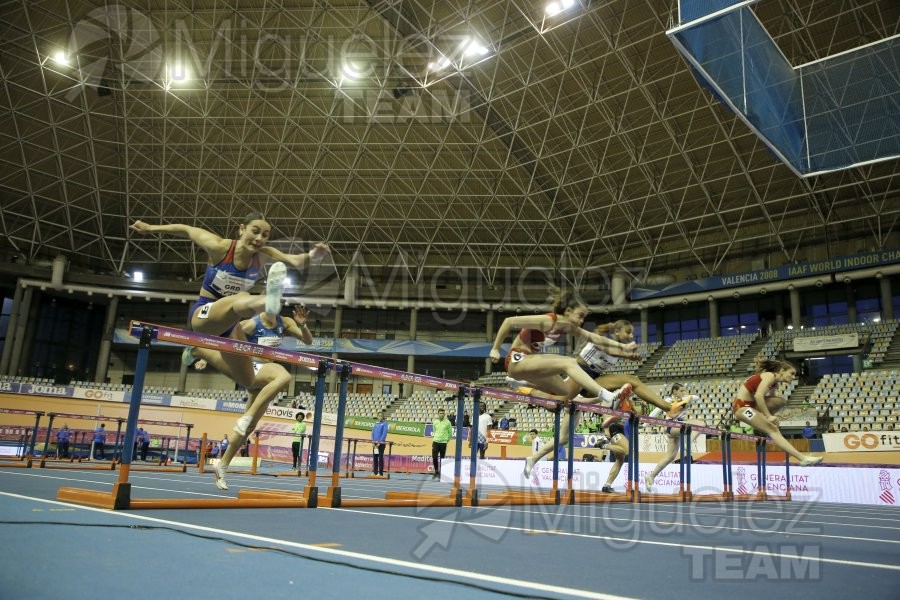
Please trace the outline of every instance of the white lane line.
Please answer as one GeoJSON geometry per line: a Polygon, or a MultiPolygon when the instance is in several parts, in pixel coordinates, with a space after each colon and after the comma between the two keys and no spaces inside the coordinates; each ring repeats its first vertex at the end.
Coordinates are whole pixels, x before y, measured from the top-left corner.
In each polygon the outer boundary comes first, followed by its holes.
{"type": "Polygon", "coordinates": [[[539,591],[557,595],[566,595],[597,600],[635,600],[628,597],[599,593],[588,590],[569,588],[532,581],[513,579],[487,574],[422,564],[374,555],[322,547],[269,537],[255,535],[134,514],[76,505],[0,491],[0,496],[91,511],[124,518],[156,523],[209,533],[300,549],[308,552],[368,562],[448,577],[447,583],[453,583],[451,577],[485,583],[498,584],[528,591],[539,591]]]}
{"type": "MultiPolygon", "coordinates": [[[[683,549],[687,548],[706,551],[765,556],[790,560],[802,559],[824,563],[900,571],[900,565],[872,563],[815,557],[800,557],[793,555],[762,551],[754,549],[750,550],[732,547],[710,546],[628,538],[567,532],[557,533],[548,531],[548,535],[555,535],[607,541],[616,543],[639,544],[678,548],[683,549]]],[[[357,509],[327,508],[321,510],[336,510],[377,516],[435,522],[442,522],[442,519],[434,519],[409,515],[401,515],[361,510],[357,509]]],[[[520,528],[507,525],[493,525],[467,521],[462,524],[468,527],[476,527],[525,532],[534,532],[533,528],[520,528]]]]}

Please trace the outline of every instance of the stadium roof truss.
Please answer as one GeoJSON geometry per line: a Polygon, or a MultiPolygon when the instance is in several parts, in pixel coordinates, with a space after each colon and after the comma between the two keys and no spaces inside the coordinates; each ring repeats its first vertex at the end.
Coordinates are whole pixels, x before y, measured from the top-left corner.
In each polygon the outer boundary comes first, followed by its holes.
{"type": "MultiPolygon", "coordinates": [[[[417,285],[444,272],[494,285],[510,270],[575,282],[620,271],[641,277],[680,272],[704,278],[761,257],[770,265],[898,246],[900,164],[895,159],[802,179],[779,161],[753,132],[701,85],[665,34],[678,22],[675,0],[564,1],[549,11],[545,0],[377,0],[250,1],[176,0],[133,2],[20,0],[2,2],[0,173],[0,252],[36,262],[64,253],[74,268],[115,275],[141,264],[156,277],[197,279],[206,260],[187,240],[132,235],[130,221],[184,222],[227,235],[249,210],[262,210],[275,227],[275,246],[297,252],[318,239],[331,244],[339,275],[355,264],[380,277],[397,273],[417,285]]],[[[757,2],[754,12],[791,64],[803,64],[900,33],[900,5],[893,0],[757,2]]]]}

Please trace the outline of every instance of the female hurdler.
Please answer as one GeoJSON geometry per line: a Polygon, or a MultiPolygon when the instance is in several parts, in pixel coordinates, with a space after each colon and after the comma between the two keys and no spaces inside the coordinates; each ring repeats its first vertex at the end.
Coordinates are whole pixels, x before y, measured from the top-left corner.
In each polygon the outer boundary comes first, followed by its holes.
{"type": "MultiPolygon", "coordinates": [[[[207,252],[208,264],[198,299],[190,309],[188,325],[192,331],[244,340],[246,336],[235,325],[264,311],[275,316],[281,311],[283,281],[286,274],[286,263],[296,269],[303,269],[311,263],[320,261],[330,251],[324,243],[317,244],[307,253],[289,255],[267,245],[269,241],[272,227],[261,213],[253,212],[245,217],[239,227],[239,234],[236,240],[226,239],[204,229],[183,224],[152,225],[139,220],[131,225],[131,229],[140,233],[164,233],[185,236],[207,252]],[[251,295],[249,291],[260,276],[264,261],[272,262],[266,280],[266,291],[264,295],[251,295]]],[[[248,412],[257,413],[254,406],[267,405],[283,387],[278,379],[264,384],[255,378],[251,356],[225,353],[221,357],[233,379],[249,391],[248,412]]],[[[236,424],[230,445],[241,447],[250,429],[248,420],[243,417],[236,424]]],[[[224,477],[227,466],[220,461],[215,465],[216,485],[221,489],[227,489],[224,477]]]]}

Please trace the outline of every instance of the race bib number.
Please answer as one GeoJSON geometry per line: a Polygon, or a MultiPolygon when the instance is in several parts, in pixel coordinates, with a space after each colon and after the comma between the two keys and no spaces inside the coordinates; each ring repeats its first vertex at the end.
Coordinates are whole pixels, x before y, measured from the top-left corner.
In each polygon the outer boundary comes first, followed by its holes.
{"type": "Polygon", "coordinates": [[[748,420],[752,419],[755,415],[755,411],[751,408],[746,408],[743,413],[743,414],[748,420]]]}
{"type": "Polygon", "coordinates": [[[251,288],[254,283],[254,281],[239,277],[224,271],[217,271],[215,276],[210,285],[211,288],[223,296],[233,295],[251,288]]]}
{"type": "Polygon", "coordinates": [[[195,316],[200,319],[207,319],[209,315],[213,303],[208,303],[203,305],[200,309],[195,316]]]}
{"type": "Polygon", "coordinates": [[[519,362],[525,358],[526,354],[518,352],[512,352],[511,362],[519,362]]]}
{"type": "Polygon", "coordinates": [[[283,340],[283,336],[277,335],[273,335],[269,336],[260,336],[257,340],[257,344],[269,347],[278,347],[282,344],[283,340]]]}

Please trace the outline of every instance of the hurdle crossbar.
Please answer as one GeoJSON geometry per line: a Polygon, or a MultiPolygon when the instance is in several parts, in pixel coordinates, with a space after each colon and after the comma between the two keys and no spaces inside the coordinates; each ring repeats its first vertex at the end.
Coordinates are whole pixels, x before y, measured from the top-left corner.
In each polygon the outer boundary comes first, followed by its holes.
{"type": "MultiPolygon", "coordinates": [[[[191,345],[219,351],[254,356],[307,367],[316,366],[321,370],[326,369],[347,370],[357,375],[452,391],[468,388],[467,384],[426,375],[418,375],[392,369],[322,357],[317,355],[285,350],[193,332],[189,332],[165,326],[131,321],[131,335],[143,335],[142,331],[151,330],[151,335],[157,340],[183,345],[191,345]]],[[[509,391],[477,386],[474,393],[507,401],[526,403],[552,409],[560,405],[559,401],[509,391]]],[[[310,456],[317,457],[318,432],[314,431],[311,443],[310,456]]],[[[308,486],[315,486],[316,470],[310,468],[308,486]]],[[[322,394],[324,398],[324,376],[317,380],[317,407],[319,400],[319,380],[322,386],[322,394]]],[[[580,410],[601,409],[592,405],[575,404],[580,410]]],[[[477,492],[469,491],[468,500],[478,502],[477,492]]],[[[470,487],[474,487],[474,475],[470,481],[470,487]]],[[[319,415],[321,411],[320,405],[315,414],[319,415]]],[[[476,469],[472,467],[471,472],[475,473],[476,469]]]]}
{"type": "MultiPolygon", "coordinates": [[[[326,492],[323,502],[327,505],[334,507],[413,507],[460,506],[463,501],[461,494],[456,486],[449,494],[414,492],[387,491],[384,498],[347,498],[342,495],[340,485],[340,454],[341,442],[337,441],[335,445],[335,452],[331,485],[326,492]]],[[[343,426],[346,406],[347,384],[349,375],[354,368],[343,362],[340,372],[341,375],[339,393],[337,423],[335,438],[339,440],[343,437],[343,426]]],[[[465,390],[459,389],[458,394],[460,405],[465,394],[465,390]]]]}
{"type": "MultiPolygon", "coordinates": [[[[47,413],[48,421],[47,432],[43,452],[38,466],[42,468],[55,469],[103,470],[115,470],[119,454],[118,443],[121,425],[126,420],[122,418],[100,415],[87,415],[72,413],[47,413]],[[59,459],[50,458],[46,450],[49,446],[53,423],[56,418],[113,421],[118,421],[119,429],[116,434],[117,442],[113,458],[108,465],[104,463],[94,464],[75,464],[75,458],[59,459]]],[[[154,472],[187,472],[186,461],[179,466],[163,466],[161,461],[158,466],[148,466],[132,467],[133,471],[154,472]]],[[[139,419],[137,423],[149,425],[173,427],[183,426],[187,428],[187,439],[194,424],[144,419],[139,419]]],[[[120,451],[124,454],[124,448],[120,451]]]]}
{"type": "MultiPolygon", "coordinates": [[[[143,325],[140,328],[140,338],[135,371],[135,375],[126,426],[124,456],[119,472],[118,479],[110,493],[84,489],[64,487],[58,489],[57,500],[114,510],[133,509],[212,508],[261,508],[316,507],[316,495],[291,497],[281,492],[264,497],[241,494],[236,498],[204,499],[131,499],[131,484],[128,480],[130,470],[135,433],[152,342],[157,337],[157,331],[153,326],[143,325]]],[[[186,335],[191,332],[182,332],[186,335]]]]}
{"type": "Polygon", "coordinates": [[[0,408],[0,413],[8,414],[32,415],[36,418],[31,433],[30,442],[25,439],[22,449],[22,456],[12,459],[0,459],[0,467],[15,468],[31,468],[32,465],[37,433],[40,425],[41,417],[46,413],[39,411],[35,411],[19,409],[0,408]]]}

